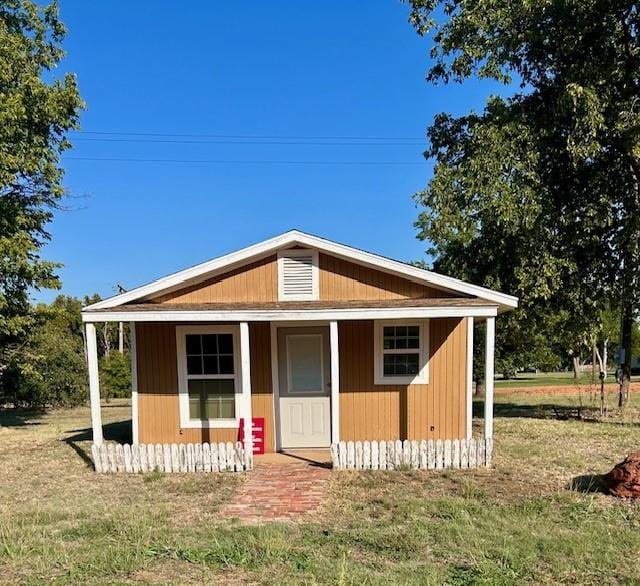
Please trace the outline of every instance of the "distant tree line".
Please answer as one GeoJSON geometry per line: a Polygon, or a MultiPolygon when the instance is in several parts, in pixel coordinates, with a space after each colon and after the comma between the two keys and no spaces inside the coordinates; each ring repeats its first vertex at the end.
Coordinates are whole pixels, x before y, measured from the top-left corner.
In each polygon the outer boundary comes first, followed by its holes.
{"type": "MultiPolygon", "coordinates": [[[[86,362],[86,346],[81,314],[81,306],[99,300],[98,296],[86,297],[82,300],[60,294],[51,304],[40,304],[33,306],[31,312],[33,323],[28,332],[10,347],[4,349],[4,363],[0,375],[0,405],[33,408],[80,405],[88,400],[88,382],[86,362]]],[[[130,396],[131,385],[129,332],[126,324],[106,323],[98,325],[97,334],[100,374],[101,396],[107,399],[130,396]]]]}
{"type": "MultiPolygon", "coordinates": [[[[586,364],[593,369],[594,378],[598,378],[600,371],[606,373],[616,369],[615,351],[621,346],[620,311],[607,310],[601,318],[602,326],[577,342],[574,338],[566,335],[562,322],[566,317],[564,313],[549,308],[544,321],[522,335],[520,339],[510,339],[508,330],[498,328],[496,339],[495,374],[507,379],[514,378],[518,372],[530,371],[552,372],[571,370],[577,379],[583,371],[586,364]]],[[[482,322],[476,329],[474,344],[474,377],[480,382],[484,374],[484,325],[482,322]]],[[[632,337],[632,357],[640,357],[640,326],[637,322],[633,324],[632,337]]]]}

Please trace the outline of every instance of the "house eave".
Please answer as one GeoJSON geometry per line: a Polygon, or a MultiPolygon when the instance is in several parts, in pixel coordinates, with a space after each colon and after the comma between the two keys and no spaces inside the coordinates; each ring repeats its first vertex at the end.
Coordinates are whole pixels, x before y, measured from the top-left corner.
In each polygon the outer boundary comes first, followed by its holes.
{"type": "Polygon", "coordinates": [[[499,306],[493,305],[485,306],[458,306],[412,307],[364,308],[347,308],[288,310],[283,309],[255,310],[163,310],[127,311],[126,307],[116,311],[84,310],[81,315],[84,322],[226,322],[313,321],[390,319],[407,318],[490,317],[497,316],[499,306]]]}

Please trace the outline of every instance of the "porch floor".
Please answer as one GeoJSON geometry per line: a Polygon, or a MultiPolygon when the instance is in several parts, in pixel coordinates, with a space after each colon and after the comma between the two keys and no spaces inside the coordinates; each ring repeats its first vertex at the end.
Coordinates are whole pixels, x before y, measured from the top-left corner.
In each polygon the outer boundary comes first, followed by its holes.
{"type": "Polygon", "coordinates": [[[305,465],[316,467],[331,468],[331,458],[329,448],[326,449],[306,449],[284,450],[278,453],[271,453],[260,455],[254,457],[254,467],[273,465],[289,466],[298,465],[305,465]]]}

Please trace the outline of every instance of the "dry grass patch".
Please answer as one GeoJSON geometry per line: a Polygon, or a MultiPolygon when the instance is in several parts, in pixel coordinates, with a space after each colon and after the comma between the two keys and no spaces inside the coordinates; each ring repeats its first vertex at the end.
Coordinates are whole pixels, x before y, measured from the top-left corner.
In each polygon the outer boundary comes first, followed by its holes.
{"type": "MultiPolygon", "coordinates": [[[[636,394],[624,415],[609,415],[601,422],[580,393],[553,395],[517,393],[497,395],[494,470],[335,473],[331,478],[327,500],[309,522],[245,527],[220,519],[220,508],[244,478],[239,475],[96,475],[84,459],[89,447],[88,408],[58,411],[43,415],[3,414],[2,421],[13,424],[0,429],[0,466],[2,490],[0,505],[0,581],[8,583],[130,584],[218,583],[465,584],[549,584],[564,583],[601,584],[640,583],[637,561],[640,557],[640,504],[621,502],[599,493],[570,490],[575,478],[605,473],[628,452],[640,448],[640,403],[636,394]],[[581,405],[589,420],[574,418],[576,407],[581,405]]],[[[126,433],[129,406],[117,403],[104,410],[108,437],[126,433]]]]}

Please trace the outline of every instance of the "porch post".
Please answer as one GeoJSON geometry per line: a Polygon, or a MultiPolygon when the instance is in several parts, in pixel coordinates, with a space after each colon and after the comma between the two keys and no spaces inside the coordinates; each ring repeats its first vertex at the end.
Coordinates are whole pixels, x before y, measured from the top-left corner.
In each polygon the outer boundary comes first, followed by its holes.
{"type": "Polygon", "coordinates": [[[244,445],[245,451],[252,459],[253,453],[252,430],[252,411],[251,388],[250,361],[250,350],[249,327],[247,322],[240,322],[240,344],[241,366],[242,403],[241,415],[244,419],[244,445]]]}
{"type": "Polygon", "coordinates": [[[90,399],[93,445],[102,445],[103,441],[103,434],[101,416],[100,393],[96,334],[95,325],[92,323],[86,323],[87,364],[88,368],[90,399]]]}
{"type": "Polygon", "coordinates": [[[330,321],[330,354],[331,376],[331,443],[337,443],[340,441],[339,389],[339,346],[338,325],[338,321],[330,321]]]}
{"type": "Polygon", "coordinates": [[[466,438],[471,439],[473,434],[472,430],[473,410],[473,347],[474,325],[474,317],[467,317],[467,356],[466,379],[466,392],[467,406],[466,429],[466,438]]]}
{"type": "Polygon", "coordinates": [[[132,444],[139,444],[139,427],[138,404],[138,392],[137,369],[136,331],[136,322],[129,322],[130,344],[131,376],[132,407],[132,444]]]}
{"type": "Polygon", "coordinates": [[[494,358],[495,336],[495,317],[487,317],[486,322],[485,373],[485,402],[484,425],[484,433],[485,439],[489,439],[493,437],[493,412],[494,390],[494,358]]]}

